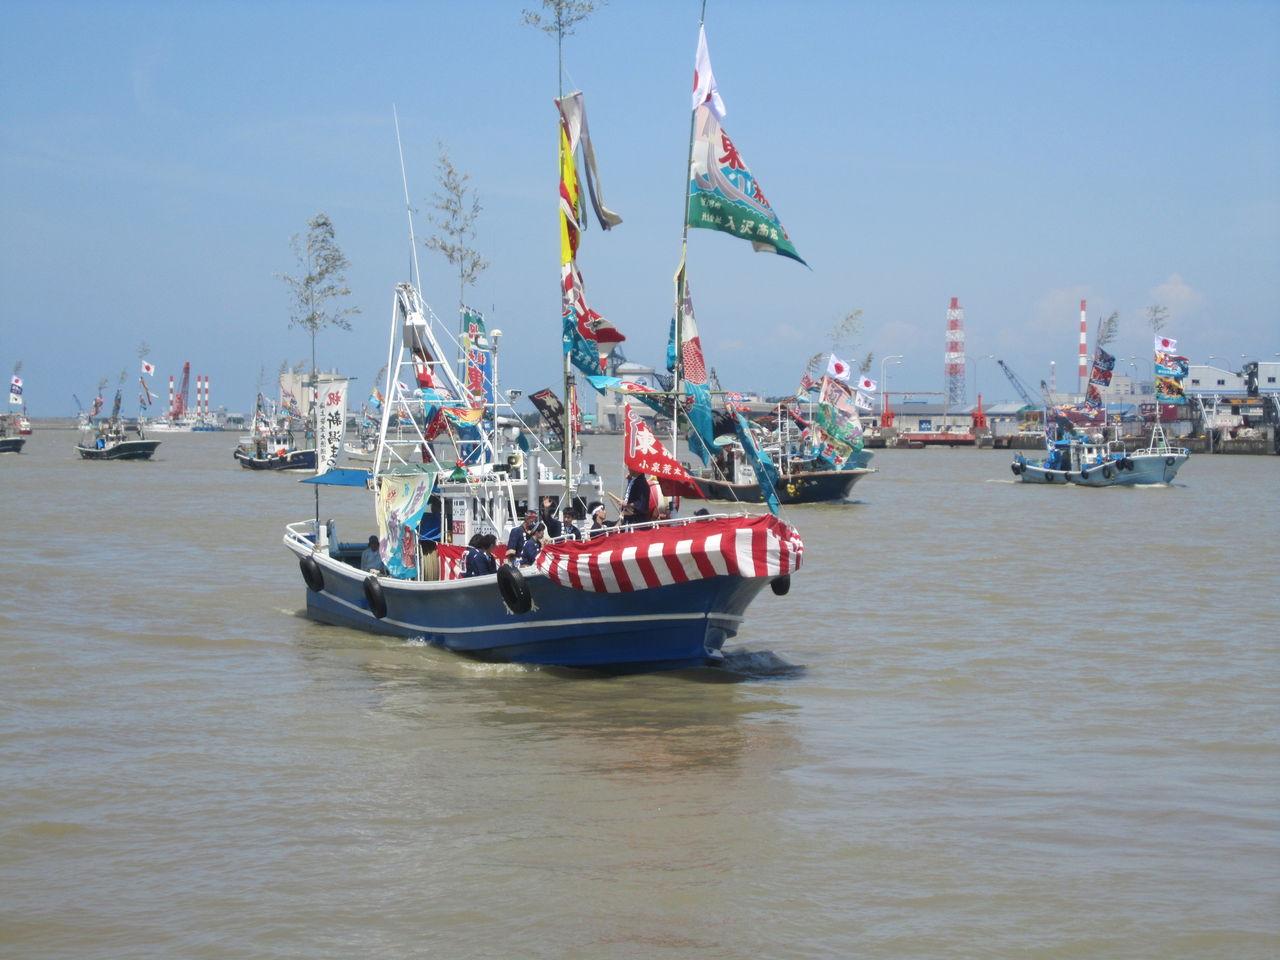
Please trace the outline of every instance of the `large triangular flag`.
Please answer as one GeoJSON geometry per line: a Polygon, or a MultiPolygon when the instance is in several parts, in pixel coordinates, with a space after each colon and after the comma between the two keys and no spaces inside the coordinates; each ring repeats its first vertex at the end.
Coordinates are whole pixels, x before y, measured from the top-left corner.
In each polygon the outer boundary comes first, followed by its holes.
{"type": "Polygon", "coordinates": [[[757,252],[771,252],[805,263],[799,255],[741,154],[721,125],[710,105],[704,103],[695,110],[695,139],[692,156],[687,226],[719,230],[750,241],[757,252]]]}

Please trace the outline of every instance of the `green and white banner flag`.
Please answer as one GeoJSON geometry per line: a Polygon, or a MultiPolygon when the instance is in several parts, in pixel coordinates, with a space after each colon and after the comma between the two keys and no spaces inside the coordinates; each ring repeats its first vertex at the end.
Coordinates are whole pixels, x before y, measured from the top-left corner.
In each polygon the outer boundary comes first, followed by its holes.
{"type": "Polygon", "coordinates": [[[692,157],[688,219],[688,226],[719,230],[750,241],[757,252],[771,252],[805,263],[796,250],[749,168],[708,103],[704,103],[695,110],[695,139],[692,157]]]}

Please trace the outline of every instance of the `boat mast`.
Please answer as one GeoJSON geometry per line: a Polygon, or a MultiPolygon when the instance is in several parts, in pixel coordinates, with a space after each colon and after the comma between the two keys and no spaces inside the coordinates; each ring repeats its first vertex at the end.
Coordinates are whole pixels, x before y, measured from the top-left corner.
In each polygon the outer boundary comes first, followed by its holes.
{"type": "MultiPolygon", "coordinates": [[[[562,384],[563,401],[562,406],[562,440],[561,463],[564,479],[565,503],[572,503],[572,480],[574,437],[573,433],[572,394],[574,383],[570,351],[563,351],[562,384]]],[[[560,102],[563,98],[563,39],[568,25],[565,21],[563,8],[558,4],[556,8],[557,70],[558,75],[557,112],[557,138],[559,157],[558,175],[562,175],[566,162],[572,162],[572,157],[564,157],[563,152],[566,148],[566,140],[561,129],[564,123],[560,102]]],[[[562,277],[559,284],[563,310],[564,284],[562,277]]],[[[529,509],[538,509],[538,504],[529,503],[529,509]]],[[[536,457],[530,469],[537,469],[536,457]]]]}
{"type": "MultiPolygon", "coordinates": [[[[672,452],[678,457],[680,399],[683,365],[683,304],[686,300],[687,286],[686,264],[689,227],[688,218],[691,200],[690,180],[692,173],[696,126],[696,110],[691,110],[684,180],[682,186],[685,200],[682,211],[682,237],[680,263],[676,277],[674,325],[674,361],[672,391],[673,416],[672,421],[672,452]]],[[[705,24],[706,0],[702,0],[699,19],[700,32],[705,24]]]]}
{"type": "Polygon", "coordinates": [[[393,103],[393,120],[396,134],[398,154],[401,168],[402,182],[408,222],[412,269],[412,280],[415,287],[421,290],[421,285],[412,210],[407,183],[407,176],[404,159],[397,110],[393,103]]]}

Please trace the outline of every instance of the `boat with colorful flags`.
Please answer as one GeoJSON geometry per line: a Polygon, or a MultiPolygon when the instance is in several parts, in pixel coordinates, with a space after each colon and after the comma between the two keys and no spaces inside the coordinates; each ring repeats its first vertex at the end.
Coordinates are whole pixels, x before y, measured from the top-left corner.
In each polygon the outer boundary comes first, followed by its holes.
{"type": "Polygon", "coordinates": [[[115,394],[110,415],[105,419],[95,422],[93,418],[102,410],[103,396],[98,396],[82,430],[76,449],[81,458],[87,460],[148,460],[153,456],[161,441],[147,439],[143,424],[139,420],[132,429],[134,436],[129,436],[129,428],[121,417],[122,389],[118,388],[115,394]]]}
{"type": "MultiPolygon", "coordinates": [[[[803,556],[803,541],[793,528],[773,514],[722,514],[667,519],[650,493],[643,510],[584,539],[567,534],[557,518],[586,520],[585,508],[602,498],[602,482],[592,468],[584,471],[578,437],[575,369],[592,376],[601,372],[596,314],[588,308],[578,258],[585,208],[577,165],[582,157],[594,212],[605,230],[622,221],[604,206],[581,92],[557,98],[560,117],[562,294],[561,338],[564,358],[564,399],[544,394],[539,410],[559,444],[558,463],[534,431],[503,423],[515,413],[497,386],[491,364],[471,380],[480,341],[467,335],[459,346],[468,357],[465,383],[441,349],[438,321],[412,282],[396,287],[379,441],[371,471],[325,468],[309,483],[366,487],[373,495],[378,532],[372,544],[341,542],[332,526],[316,518],[287,525],[284,544],[297,557],[307,589],[307,613],[318,620],[431,643],[482,660],[619,669],[658,669],[702,665],[720,660],[724,643],[738,633],[749,605],[766,587],[785,595],[803,556]],[[401,457],[390,438],[407,421],[419,434],[420,461],[401,457]],[[500,565],[485,557],[499,537],[512,548],[500,565]]],[[[647,426],[628,408],[623,460],[633,475],[692,480],[647,426]]]]}
{"type": "MultiPolygon", "coordinates": [[[[708,464],[695,473],[696,491],[686,497],[711,501],[766,503],[754,459],[761,458],[777,472],[772,481],[775,498],[784,505],[847,502],[855,483],[875,471],[867,466],[871,452],[863,450],[860,410],[866,401],[863,389],[875,390],[874,382],[863,380],[870,388],[850,386],[847,373],[843,378],[830,372],[816,381],[806,374],[795,397],[778,404],[765,425],[735,415],[742,409],[730,396],[726,401],[726,412],[712,412],[712,449],[708,464]]],[[[829,367],[839,369],[834,356],[829,367]]]]}
{"type": "Polygon", "coordinates": [[[255,402],[255,411],[249,435],[241,438],[233,452],[234,459],[245,469],[261,471],[315,471],[317,464],[317,449],[300,446],[294,427],[306,437],[310,432],[297,405],[296,397],[285,391],[279,409],[259,390],[255,402]]]}
{"type": "Polygon", "coordinates": [[[1155,340],[1155,361],[1157,404],[1146,446],[1131,449],[1123,439],[1105,439],[1108,427],[1100,389],[1109,383],[1115,358],[1098,344],[1084,403],[1078,408],[1049,407],[1045,412],[1046,457],[1034,460],[1016,453],[1011,468],[1013,475],[1025,483],[1053,484],[1098,487],[1171,483],[1190,456],[1190,450],[1170,444],[1159,421],[1160,404],[1186,402],[1182,384],[1188,370],[1188,359],[1177,355],[1177,341],[1158,335],[1155,340]]]}
{"type": "MultiPolygon", "coordinates": [[[[31,434],[30,422],[25,415],[25,405],[24,410],[0,415],[0,453],[15,453],[20,452],[25,442],[24,436],[31,434]]],[[[15,366],[15,372],[11,377],[9,399],[10,405],[24,405],[24,382],[17,374],[21,367],[20,363],[15,366]]]]}

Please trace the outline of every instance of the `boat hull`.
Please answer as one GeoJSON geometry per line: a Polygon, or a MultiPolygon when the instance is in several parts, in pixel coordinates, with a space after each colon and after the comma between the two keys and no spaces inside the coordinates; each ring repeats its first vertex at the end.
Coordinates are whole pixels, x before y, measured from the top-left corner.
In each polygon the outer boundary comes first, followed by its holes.
{"type": "Polygon", "coordinates": [[[747,607],[771,578],[719,576],[628,593],[596,593],[560,586],[532,567],[522,571],[532,602],[530,612],[513,615],[504,604],[495,575],[439,582],[400,581],[389,577],[376,578],[386,605],[386,617],[374,617],[364,589],[368,574],[286,536],[285,544],[298,558],[314,557],[324,582],[320,590],[307,589],[307,615],[319,621],[385,635],[420,639],[448,650],[482,660],[546,665],[653,670],[705,665],[722,659],[721,646],[737,633],[747,607]]]}
{"type": "Polygon", "coordinates": [[[1015,457],[1013,465],[1014,474],[1024,483],[1086,486],[1090,487],[1146,485],[1171,483],[1182,465],[1190,457],[1184,451],[1148,454],[1131,453],[1125,457],[1102,464],[1092,464],[1080,470],[1048,469],[1042,464],[1015,457]]]}
{"type": "Polygon", "coordinates": [[[16,453],[20,452],[26,440],[21,437],[5,437],[0,439],[0,454],[9,453],[16,453]]]}
{"type": "Polygon", "coordinates": [[[307,470],[314,471],[316,467],[316,450],[293,450],[280,454],[274,454],[263,457],[252,456],[237,448],[233,454],[242,467],[252,470],[307,470]]]}
{"type": "Polygon", "coordinates": [[[102,448],[93,447],[78,444],[76,448],[81,458],[88,460],[149,460],[162,441],[155,440],[125,440],[102,448]]]}
{"type": "MultiPolygon", "coordinates": [[[[778,500],[785,504],[825,503],[845,501],[856,482],[873,471],[865,468],[854,468],[836,471],[818,471],[794,474],[780,478],[775,487],[778,500]]],[[[732,483],[710,480],[698,480],[705,495],[701,499],[720,502],[763,503],[760,485],[756,483],[732,483]]],[[[684,499],[700,499],[684,495],[684,499]]]]}

